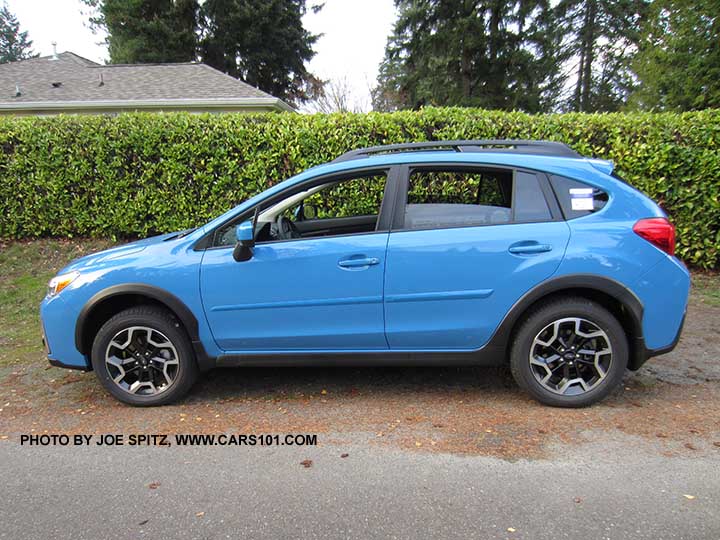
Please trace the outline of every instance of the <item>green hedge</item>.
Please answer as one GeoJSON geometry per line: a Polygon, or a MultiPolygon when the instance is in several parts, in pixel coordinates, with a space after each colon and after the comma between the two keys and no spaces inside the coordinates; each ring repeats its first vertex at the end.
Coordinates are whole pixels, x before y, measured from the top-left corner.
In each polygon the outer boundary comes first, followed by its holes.
{"type": "Polygon", "coordinates": [[[260,116],[232,115],[147,114],[0,119],[0,238],[27,238],[47,236],[133,237],[198,225],[274,183],[356,147],[388,143],[442,139],[501,138],[551,139],[565,142],[583,154],[614,160],[619,174],[661,203],[678,227],[679,255],[689,263],[704,268],[718,268],[720,239],[720,110],[681,114],[569,114],[537,116],[472,109],[428,108],[418,112],[318,115],[269,114],[260,116]]]}

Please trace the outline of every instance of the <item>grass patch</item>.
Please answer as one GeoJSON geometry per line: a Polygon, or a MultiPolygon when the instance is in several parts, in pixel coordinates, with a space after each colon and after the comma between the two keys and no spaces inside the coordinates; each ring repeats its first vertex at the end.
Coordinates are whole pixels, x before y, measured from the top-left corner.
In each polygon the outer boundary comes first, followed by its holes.
{"type": "Polygon", "coordinates": [[[692,276],[693,293],[700,297],[701,300],[707,304],[720,307],[720,273],[700,272],[695,272],[692,276]]]}
{"type": "Polygon", "coordinates": [[[40,336],[39,305],[45,294],[47,281],[70,261],[83,255],[109,247],[112,243],[106,240],[58,240],[46,239],[26,242],[0,243],[0,311],[0,365],[31,361],[39,359],[44,360],[40,336]]]}

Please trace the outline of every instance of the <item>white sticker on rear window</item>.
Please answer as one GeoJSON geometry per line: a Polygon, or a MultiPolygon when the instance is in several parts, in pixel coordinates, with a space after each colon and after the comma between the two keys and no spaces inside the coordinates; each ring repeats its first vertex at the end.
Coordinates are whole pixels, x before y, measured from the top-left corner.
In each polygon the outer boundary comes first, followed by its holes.
{"type": "Polygon", "coordinates": [[[594,209],[593,198],[593,188],[571,188],[569,191],[571,198],[571,209],[574,211],[591,211],[594,209]]]}
{"type": "Polygon", "coordinates": [[[591,197],[581,197],[576,198],[572,198],[571,202],[571,206],[572,210],[577,211],[591,211],[594,209],[593,198],[591,197]]]}

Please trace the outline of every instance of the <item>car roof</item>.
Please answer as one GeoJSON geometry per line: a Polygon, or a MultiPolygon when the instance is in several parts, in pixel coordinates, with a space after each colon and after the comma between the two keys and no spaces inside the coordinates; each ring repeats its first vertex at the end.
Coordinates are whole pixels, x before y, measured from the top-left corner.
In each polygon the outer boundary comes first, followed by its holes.
{"type": "Polygon", "coordinates": [[[460,152],[444,150],[397,152],[331,162],[311,168],[290,179],[289,182],[306,180],[308,177],[358,169],[378,168],[401,164],[432,164],[453,165],[474,164],[481,165],[529,169],[591,181],[597,179],[599,172],[610,175],[614,167],[613,163],[609,161],[583,157],[570,157],[495,151],[489,152],[460,152]]]}

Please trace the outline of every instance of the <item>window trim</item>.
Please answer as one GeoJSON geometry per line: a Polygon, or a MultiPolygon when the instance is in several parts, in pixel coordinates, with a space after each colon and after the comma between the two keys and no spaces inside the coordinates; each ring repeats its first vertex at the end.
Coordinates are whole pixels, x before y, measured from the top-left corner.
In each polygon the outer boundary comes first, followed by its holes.
{"type": "Polygon", "coordinates": [[[394,214],[391,232],[403,232],[483,227],[556,222],[564,220],[561,210],[550,185],[546,173],[520,167],[506,167],[490,164],[475,163],[471,164],[447,162],[436,162],[438,163],[406,164],[399,169],[398,193],[396,197],[394,214]],[[510,172],[512,176],[511,213],[511,221],[506,223],[439,226],[418,228],[405,228],[404,223],[405,213],[409,188],[409,179],[413,172],[424,170],[446,172],[470,172],[489,171],[510,172]],[[550,219],[515,221],[515,214],[516,178],[518,171],[536,176],[550,213],[550,219]]]}
{"type": "Polygon", "coordinates": [[[257,208],[264,209],[289,196],[322,184],[342,181],[375,174],[384,174],[386,178],[385,188],[378,215],[376,230],[360,233],[350,233],[325,237],[315,237],[288,239],[260,242],[256,245],[266,245],[275,243],[292,241],[315,240],[326,238],[336,238],[389,232],[396,206],[394,202],[397,195],[397,183],[400,166],[394,165],[380,166],[355,168],[313,177],[285,189],[271,196],[260,201],[236,215],[229,218],[204,234],[195,244],[193,250],[200,251],[222,249],[232,249],[235,245],[214,245],[216,235],[219,230],[251,218],[257,208]]]}

